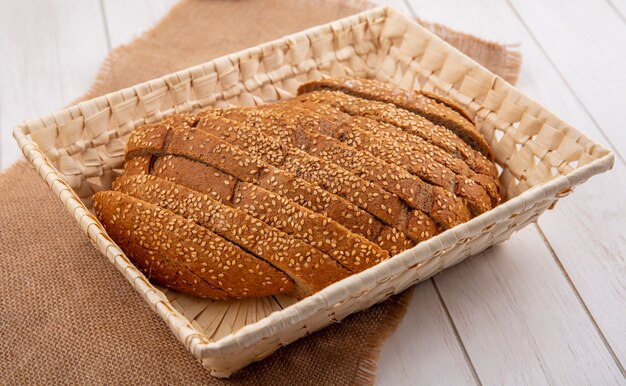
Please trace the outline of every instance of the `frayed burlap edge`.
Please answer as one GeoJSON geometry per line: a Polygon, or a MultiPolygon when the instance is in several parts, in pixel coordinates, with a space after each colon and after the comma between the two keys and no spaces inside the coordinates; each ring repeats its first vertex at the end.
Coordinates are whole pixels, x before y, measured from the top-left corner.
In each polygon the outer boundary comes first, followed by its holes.
{"type": "Polygon", "coordinates": [[[398,295],[393,301],[396,306],[387,315],[386,329],[380,331],[380,335],[368,343],[362,357],[356,374],[355,381],[355,385],[374,385],[376,378],[376,373],[378,366],[378,360],[383,344],[392,334],[397,328],[407,312],[408,306],[412,298],[414,287],[411,288],[398,295]]]}

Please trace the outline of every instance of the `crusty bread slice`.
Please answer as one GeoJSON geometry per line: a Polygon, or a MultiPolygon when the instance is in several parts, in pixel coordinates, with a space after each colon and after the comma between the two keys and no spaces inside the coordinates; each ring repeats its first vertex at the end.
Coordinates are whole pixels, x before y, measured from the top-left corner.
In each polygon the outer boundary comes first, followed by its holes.
{"type": "MultiPolygon", "coordinates": [[[[398,162],[397,155],[404,157],[405,161],[401,164],[427,182],[447,188],[454,185],[456,194],[471,201],[472,197],[480,198],[485,193],[480,189],[468,197],[461,189],[469,190],[463,185],[474,184],[465,180],[470,179],[483,188],[489,196],[491,207],[496,206],[500,201],[500,187],[498,179],[482,174],[477,174],[462,160],[451,156],[440,148],[429,143],[420,137],[409,134],[395,126],[364,117],[351,116],[340,111],[329,105],[314,103],[301,102],[296,105],[310,112],[302,115],[319,115],[333,124],[316,125],[317,129],[324,134],[332,136],[353,147],[362,148],[390,162],[398,162]],[[377,151],[390,153],[385,157],[378,155],[377,151]],[[443,176],[449,177],[443,180],[443,176]]],[[[288,101],[281,103],[293,109],[296,103],[288,101]]],[[[273,108],[271,104],[265,108],[273,108]]]]}
{"type": "Polygon", "coordinates": [[[332,79],[318,80],[305,83],[299,87],[298,94],[321,90],[334,90],[366,99],[389,103],[424,117],[437,125],[445,127],[474,149],[480,152],[491,161],[495,159],[490,147],[475,126],[467,113],[457,105],[448,99],[429,92],[411,92],[402,90],[385,83],[369,79],[360,79],[350,78],[348,79],[332,79]]]}
{"type": "MultiPolygon", "coordinates": [[[[475,125],[475,121],[471,118],[467,110],[463,108],[449,98],[440,95],[433,92],[422,90],[415,90],[414,93],[420,94],[432,100],[453,110],[473,125],[475,125]]],[[[425,100],[425,104],[424,108],[427,109],[431,106],[429,102],[425,100]]],[[[481,137],[483,137],[475,126],[474,130],[476,130],[481,137]]],[[[439,109],[442,107],[440,106],[436,106],[433,108],[439,109]]],[[[439,111],[435,112],[439,114],[439,111]]],[[[491,151],[491,149],[488,150],[491,151]]]]}
{"type": "Polygon", "coordinates": [[[281,143],[286,143],[304,150],[310,154],[320,157],[332,162],[366,180],[380,184],[388,191],[395,194],[406,202],[419,208],[424,200],[424,190],[416,188],[423,186],[422,182],[411,175],[407,171],[349,147],[334,139],[318,133],[305,130],[298,125],[297,117],[271,109],[257,108],[233,108],[220,110],[207,110],[199,113],[200,125],[206,119],[212,117],[220,117],[242,122],[257,128],[267,135],[271,136],[281,143]]]}
{"type": "Polygon", "coordinates": [[[436,125],[427,119],[403,109],[398,108],[393,104],[363,99],[336,91],[316,91],[300,95],[294,100],[328,104],[350,115],[366,117],[397,126],[409,133],[420,137],[441,148],[453,156],[461,159],[469,165],[476,173],[485,174],[497,178],[497,171],[494,164],[481,153],[472,148],[452,132],[441,126],[436,125]]]}
{"type": "Polygon", "coordinates": [[[354,259],[363,262],[360,266],[364,269],[415,245],[405,235],[396,230],[374,220],[370,227],[374,232],[371,240],[359,234],[352,232],[339,223],[324,215],[308,209],[283,196],[256,185],[244,182],[229,175],[227,179],[221,177],[224,173],[208,165],[175,155],[167,155],[155,159],[151,174],[189,187],[197,191],[210,194],[224,204],[236,207],[276,228],[303,240],[321,251],[330,255],[337,259],[354,259]],[[376,258],[372,261],[367,261],[368,252],[365,257],[354,252],[363,250],[362,244],[367,244],[366,251],[372,250],[376,258]]]}
{"type": "MultiPolygon", "coordinates": [[[[200,113],[199,126],[217,114],[237,120],[251,126],[242,131],[257,129],[273,138],[275,142],[286,143],[303,150],[311,155],[318,156],[384,188],[387,192],[397,194],[411,207],[418,210],[409,213],[408,222],[405,228],[397,228],[404,232],[411,231],[410,237],[415,237],[418,241],[431,237],[439,232],[427,222],[429,216],[445,229],[450,228],[468,220],[470,214],[465,204],[452,194],[439,189],[435,189],[409,173],[404,169],[346,145],[340,141],[315,131],[305,125],[301,125],[297,116],[288,112],[276,111],[269,109],[252,109],[238,108],[200,113]]],[[[383,203],[381,207],[391,215],[403,214],[396,209],[388,207],[383,203]]]]}
{"type": "MultiPolygon", "coordinates": [[[[436,198],[450,196],[437,187],[452,193],[452,200],[457,202],[457,208],[465,209],[456,196],[465,198],[469,208],[473,215],[479,215],[491,209],[491,200],[486,191],[472,180],[458,175],[448,168],[417,152],[413,152],[404,144],[389,138],[377,137],[371,132],[382,123],[369,119],[371,126],[368,130],[364,130],[348,121],[344,121],[338,124],[307,108],[313,105],[333,108],[331,106],[308,103],[288,103],[268,105],[268,109],[280,111],[294,117],[293,121],[301,128],[310,132],[317,131],[324,135],[332,138],[356,149],[361,152],[365,152],[383,161],[397,166],[407,171],[425,182],[434,185],[433,193],[436,198]]],[[[464,218],[463,222],[470,218],[464,218]]]]}
{"type": "MultiPolygon", "coordinates": [[[[310,182],[317,184],[329,192],[342,197],[370,213],[385,223],[408,235],[414,242],[424,241],[427,233],[431,235],[439,233],[439,229],[427,213],[410,208],[396,196],[376,184],[366,181],[343,169],[337,165],[319,158],[312,156],[288,143],[278,143],[276,139],[265,135],[266,132],[242,122],[221,118],[202,117],[199,121],[197,127],[221,138],[247,152],[277,167],[293,173],[310,182]],[[421,220],[421,224],[416,223],[421,220]]],[[[432,197],[427,204],[429,209],[432,208],[432,197]]]]}
{"type": "Polygon", "coordinates": [[[149,174],[150,169],[151,165],[152,155],[143,155],[132,158],[124,160],[124,170],[125,174],[129,174],[133,175],[138,174],[149,174]]]}
{"type": "Polygon", "coordinates": [[[113,185],[113,189],[158,206],[193,221],[278,269],[291,278],[297,285],[299,294],[310,295],[343,278],[352,273],[349,267],[351,261],[347,260],[343,262],[337,261],[309,245],[248,215],[244,212],[223,204],[207,195],[157,177],[145,175],[126,176],[117,179],[113,185]]]}
{"type": "Polygon", "coordinates": [[[405,93],[374,81],[353,79],[312,82],[303,86],[295,100],[252,108],[236,108],[166,116],[162,122],[140,126],[130,137],[126,147],[125,174],[113,184],[114,190],[93,195],[96,214],[128,256],[150,279],[186,294],[217,299],[225,299],[288,293],[302,298],[366,268],[490,209],[501,201],[493,154],[465,111],[448,99],[427,92],[405,93]]]}
{"type": "MultiPolygon", "coordinates": [[[[132,250],[135,261],[158,259],[164,259],[166,269],[161,275],[166,276],[178,264],[198,276],[212,287],[222,290],[230,297],[235,298],[254,296],[266,296],[295,291],[294,283],[282,272],[246,252],[194,222],[155,205],[116,191],[97,192],[93,197],[95,213],[113,240],[126,240],[147,250],[155,251],[153,255],[143,254],[141,250],[132,250]]],[[[153,272],[159,269],[159,265],[151,263],[150,268],[153,272]]],[[[189,275],[187,281],[193,280],[189,275]]],[[[188,275],[187,271],[180,276],[188,275]]]]}
{"type": "Polygon", "coordinates": [[[113,231],[108,233],[115,238],[115,241],[118,245],[137,268],[141,270],[148,279],[156,283],[170,288],[179,292],[201,297],[215,299],[225,299],[229,298],[228,293],[211,285],[203,276],[198,275],[188,268],[166,257],[161,253],[154,250],[145,248],[138,244],[130,241],[121,234],[117,234],[113,231]]]}
{"type": "MultiPolygon", "coordinates": [[[[249,182],[290,199],[312,211],[322,214],[340,223],[350,230],[376,242],[381,232],[380,223],[370,215],[339,197],[330,194],[316,185],[311,184],[293,175],[277,169],[261,162],[222,140],[203,131],[195,129],[179,130],[163,125],[149,125],[137,129],[129,139],[127,146],[127,158],[149,154],[158,156],[171,154],[191,159],[219,170],[239,179],[243,182],[249,182]]],[[[393,238],[403,245],[407,244],[404,240],[405,236],[394,234],[393,238]]],[[[384,234],[391,237],[390,231],[384,234]]]]}

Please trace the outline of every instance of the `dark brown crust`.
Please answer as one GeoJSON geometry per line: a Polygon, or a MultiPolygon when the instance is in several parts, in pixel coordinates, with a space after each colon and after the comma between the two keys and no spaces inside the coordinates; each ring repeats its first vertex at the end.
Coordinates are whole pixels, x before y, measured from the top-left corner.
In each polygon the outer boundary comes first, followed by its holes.
{"type": "MultiPolygon", "coordinates": [[[[453,110],[464,118],[473,125],[475,125],[474,120],[470,117],[468,112],[450,99],[435,93],[427,91],[421,90],[414,91],[415,92],[433,100],[438,103],[442,104],[449,108],[453,110]]],[[[475,127],[474,130],[478,131],[475,127]]],[[[491,149],[488,150],[491,151],[491,149]]]]}
{"type": "Polygon", "coordinates": [[[379,229],[371,242],[364,237],[353,233],[335,221],[322,214],[314,212],[282,196],[252,184],[243,182],[237,179],[227,180],[218,177],[220,172],[208,165],[177,156],[157,157],[152,174],[182,184],[200,192],[208,193],[225,204],[236,207],[274,227],[305,241],[323,252],[331,255],[337,259],[342,259],[344,254],[354,258],[359,257],[363,263],[362,270],[369,267],[368,262],[357,255],[352,255],[352,251],[361,250],[361,244],[366,243],[374,250],[380,242],[389,247],[375,251],[378,258],[369,263],[373,265],[414,245],[404,235],[397,232],[384,231],[388,226],[378,223],[379,229]],[[390,237],[386,238],[387,233],[390,237]]]}
{"type": "Polygon", "coordinates": [[[147,175],[121,177],[113,184],[113,189],[158,206],[193,221],[268,263],[284,273],[296,283],[301,295],[310,295],[343,278],[352,273],[337,263],[351,265],[352,261],[337,262],[327,255],[305,243],[296,239],[237,209],[223,204],[207,195],[163,179],[147,175]]]}
{"type": "Polygon", "coordinates": [[[491,161],[495,160],[493,152],[483,137],[473,124],[466,112],[447,99],[428,92],[408,92],[395,88],[388,84],[368,79],[330,79],[307,82],[299,87],[298,94],[321,90],[333,90],[363,98],[382,102],[391,103],[398,107],[420,115],[437,125],[443,126],[455,134],[471,147],[480,152],[491,161]]]}
{"type": "MultiPolygon", "coordinates": [[[[235,118],[249,125],[245,130],[259,129],[273,138],[273,142],[287,143],[308,153],[320,157],[380,186],[384,189],[382,194],[398,193],[415,211],[397,205],[394,207],[388,206],[386,202],[377,205],[391,215],[398,216],[399,220],[407,219],[406,224],[388,223],[406,233],[416,241],[421,241],[440,232],[430,220],[429,216],[447,229],[469,220],[469,212],[462,202],[452,196],[433,188],[405,170],[344,144],[340,141],[328,136],[315,132],[315,128],[325,122],[300,120],[300,116],[291,113],[294,109],[287,108],[283,111],[270,109],[264,110],[240,108],[215,111],[207,111],[200,115],[199,128],[205,122],[210,123],[216,114],[235,118]]],[[[368,205],[368,210],[373,210],[368,205]]]]}
{"type": "MultiPolygon", "coordinates": [[[[372,214],[385,223],[408,235],[415,243],[426,239],[424,234],[437,232],[437,228],[432,220],[426,213],[420,212],[413,215],[413,210],[395,196],[373,183],[363,180],[336,165],[319,158],[312,156],[285,142],[280,143],[274,138],[265,135],[266,130],[262,131],[255,127],[241,122],[221,118],[201,117],[197,127],[217,136],[277,167],[296,174],[307,181],[317,184],[329,192],[342,197],[372,214]],[[410,219],[414,216],[418,216],[422,222],[419,227],[415,225],[415,232],[410,227],[410,219]]],[[[433,207],[430,201],[428,207],[433,207]]]]}
{"type": "Polygon", "coordinates": [[[463,223],[470,218],[462,216],[466,213],[465,206],[456,196],[465,198],[472,215],[476,216],[491,209],[491,199],[485,190],[470,179],[458,175],[445,166],[424,155],[411,149],[404,143],[391,138],[376,135],[378,129],[383,123],[371,119],[360,117],[352,117],[346,114],[349,119],[338,124],[313,111],[313,104],[317,110],[326,107],[333,108],[327,105],[293,102],[284,104],[282,108],[292,111],[299,111],[299,124],[313,130],[317,130],[346,144],[361,151],[366,152],[384,161],[402,168],[422,180],[435,186],[433,190],[434,200],[443,197],[449,197],[455,205],[455,211],[460,212],[463,223]],[[297,106],[304,107],[299,110],[297,106]],[[452,195],[445,193],[450,191],[452,195]]]}
{"type": "MultiPolygon", "coordinates": [[[[274,108],[262,109],[235,108],[231,109],[207,111],[203,114],[217,113],[226,118],[243,122],[260,129],[264,133],[273,137],[284,143],[288,143],[318,157],[322,157],[328,161],[334,163],[368,181],[380,184],[387,190],[419,209],[429,205],[430,198],[424,196],[424,190],[415,187],[423,187],[421,181],[402,169],[345,145],[335,139],[311,130],[307,127],[302,127],[297,115],[292,115],[290,111],[285,112],[274,108]]],[[[200,124],[205,118],[201,115],[200,124]]]]}
{"type": "Polygon", "coordinates": [[[337,110],[331,106],[311,103],[298,103],[286,102],[285,108],[298,111],[299,107],[304,109],[301,120],[309,120],[311,128],[316,128],[323,133],[359,150],[366,151],[388,162],[403,167],[426,182],[440,187],[466,199],[474,217],[491,209],[493,204],[497,204],[500,199],[495,179],[484,175],[479,176],[475,173],[461,160],[451,157],[440,149],[430,145],[422,139],[408,134],[397,128],[393,129],[390,125],[363,117],[353,117],[337,110]],[[438,162],[435,158],[447,161],[462,172],[458,173],[438,162]],[[415,142],[422,146],[414,146],[415,142]]]}
{"type": "Polygon", "coordinates": [[[236,177],[243,182],[250,182],[289,199],[313,211],[324,215],[340,223],[351,231],[362,235],[373,241],[377,240],[378,236],[382,229],[379,222],[370,215],[339,197],[330,194],[317,186],[261,162],[222,140],[201,130],[181,130],[171,129],[165,126],[151,126],[137,129],[129,140],[127,157],[131,158],[145,154],[162,155],[172,154],[191,159],[210,166],[236,177]],[[165,139],[171,131],[170,142],[164,149],[165,139]]]}
{"type": "Polygon", "coordinates": [[[366,117],[397,126],[408,133],[418,136],[439,147],[451,155],[464,161],[477,173],[497,177],[497,171],[493,163],[483,155],[471,147],[452,132],[441,126],[436,125],[427,119],[403,109],[398,108],[392,104],[359,98],[336,91],[316,91],[298,96],[295,100],[317,103],[328,104],[350,115],[366,117]]]}
{"type": "Polygon", "coordinates": [[[464,110],[445,97],[427,92],[405,92],[371,80],[348,79],[309,82],[301,87],[299,96],[290,101],[250,108],[237,108],[167,116],[162,122],[140,126],[130,137],[126,147],[125,174],[113,184],[115,190],[94,195],[96,214],[137,267],[154,281],[184,293],[209,298],[222,299],[290,293],[300,297],[310,295],[339,280],[370,267],[429,238],[491,209],[500,202],[498,177],[491,150],[464,110]]]}
{"type": "Polygon", "coordinates": [[[149,174],[151,164],[152,156],[150,155],[141,156],[131,159],[127,159],[124,163],[124,167],[125,173],[132,174],[149,174]]]}
{"type": "Polygon", "coordinates": [[[121,235],[114,239],[118,245],[137,268],[142,271],[147,278],[151,281],[182,293],[205,298],[218,299],[225,299],[230,298],[226,292],[214,287],[204,279],[185,267],[175,262],[152,250],[141,247],[138,243],[130,242],[121,235]]]}
{"type": "MultiPolygon", "coordinates": [[[[229,242],[191,221],[162,208],[119,192],[108,191],[96,193],[93,197],[95,213],[113,240],[126,240],[145,249],[154,251],[157,255],[143,255],[140,251],[132,250],[135,258],[147,260],[153,257],[166,259],[172,263],[186,268],[211,286],[227,293],[228,297],[236,298],[256,296],[267,296],[275,294],[292,292],[295,288],[292,282],[285,274],[242,250],[229,242]]],[[[152,271],[158,269],[158,265],[151,265],[152,271]]]]}

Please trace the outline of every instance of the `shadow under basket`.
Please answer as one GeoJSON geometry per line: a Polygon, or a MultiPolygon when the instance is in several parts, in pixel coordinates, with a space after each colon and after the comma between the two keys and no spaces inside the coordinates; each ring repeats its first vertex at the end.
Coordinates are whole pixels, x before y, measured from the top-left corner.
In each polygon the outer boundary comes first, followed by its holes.
{"type": "Polygon", "coordinates": [[[497,76],[400,13],[384,6],[279,39],[70,107],[44,117],[23,123],[14,130],[14,136],[27,159],[68,209],[98,250],[104,254],[165,321],[180,341],[215,376],[224,377],[254,361],[264,358],[279,348],[362,309],[366,308],[510,237],[513,232],[536,220],[540,214],[591,176],[609,170],[613,164],[613,153],[589,139],[497,76]],[[309,80],[344,76],[366,77],[388,82],[406,90],[423,89],[449,97],[468,110],[495,153],[507,201],[494,209],[426,241],[376,266],[338,282],[303,300],[282,296],[231,301],[210,301],[181,294],[152,285],[141,272],[133,266],[91,213],[91,196],[96,192],[110,188],[112,181],[121,174],[125,144],[130,133],[141,124],[160,121],[167,114],[193,111],[207,107],[250,106],[292,98],[299,84],[309,80]]]}

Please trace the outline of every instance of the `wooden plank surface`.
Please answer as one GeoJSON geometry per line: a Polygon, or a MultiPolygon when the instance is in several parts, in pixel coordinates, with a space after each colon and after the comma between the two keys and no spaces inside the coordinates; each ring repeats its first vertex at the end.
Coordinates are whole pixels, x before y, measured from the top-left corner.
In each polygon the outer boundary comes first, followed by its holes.
{"type": "MultiPolygon", "coordinates": [[[[514,236],[509,242],[417,286],[404,321],[382,350],[378,373],[378,384],[498,384],[503,383],[624,384],[623,364],[626,353],[626,283],[624,258],[626,213],[626,169],[620,159],[614,172],[583,186],[540,220],[540,229],[533,226],[514,236]]],[[[625,84],[623,46],[611,54],[603,35],[623,32],[623,0],[597,3],[577,1],[564,12],[556,5],[533,2],[514,2],[478,0],[470,3],[457,0],[389,0],[384,2],[405,13],[415,11],[420,17],[500,42],[521,43],[524,63],[518,87],[596,140],[605,135],[620,151],[625,151],[626,137],[617,120],[626,100],[616,98],[625,84]],[[606,70],[598,77],[608,85],[601,93],[589,83],[598,67],[606,70]],[[559,47],[564,30],[577,44],[559,47]],[[603,67],[603,58],[611,58],[612,62],[603,67]]],[[[88,87],[109,47],[127,42],[154,24],[175,1],[169,0],[37,1],[12,2],[0,0],[0,51],[15,53],[4,61],[7,70],[0,72],[0,170],[18,157],[9,129],[22,119],[47,113],[70,102],[88,87]]],[[[608,41],[621,41],[613,35],[608,41]]]]}
{"type": "Polygon", "coordinates": [[[70,0],[43,1],[39,0],[22,0],[18,1],[0,0],[0,52],[2,52],[2,64],[0,74],[0,170],[8,166],[22,156],[12,137],[12,128],[22,121],[52,112],[68,104],[86,91],[94,79],[101,64],[107,53],[106,38],[99,0],[74,1],[70,0]]]}
{"type": "Polygon", "coordinates": [[[480,380],[485,384],[526,384],[601,385],[618,384],[623,379],[619,369],[597,333],[590,319],[554,260],[550,251],[531,225],[507,242],[438,275],[435,280],[480,380]]]}
{"type": "MultiPolygon", "coordinates": [[[[465,350],[445,307],[431,279],[415,287],[413,297],[406,314],[398,329],[385,343],[381,350],[377,374],[377,384],[383,385],[446,384],[454,385],[479,383],[470,360],[467,356],[465,350]]],[[[402,0],[386,0],[377,2],[391,7],[409,16],[413,14],[408,3],[402,0]]]]}
{"type": "Polygon", "coordinates": [[[615,10],[626,23],[626,0],[608,0],[609,3],[615,10]]]}
{"type": "Polygon", "coordinates": [[[406,315],[398,328],[385,344],[380,353],[377,376],[377,383],[383,385],[408,385],[421,384],[425,385],[446,384],[454,385],[478,383],[472,364],[466,356],[465,350],[460,341],[450,318],[430,279],[409,290],[414,293],[406,315]]]}
{"type": "MultiPolygon", "coordinates": [[[[626,287],[626,244],[623,227],[626,222],[626,201],[623,194],[626,189],[626,172],[623,163],[619,158],[614,171],[593,179],[558,204],[556,210],[547,212],[540,220],[541,228],[555,252],[559,261],[601,332],[601,337],[607,340],[609,349],[615,353],[622,370],[626,361],[626,321],[626,287]]],[[[439,21],[487,39],[494,39],[499,36],[500,40],[511,43],[520,43],[523,57],[522,71],[518,84],[519,88],[592,138],[603,142],[603,135],[585,107],[569,87],[567,80],[551,62],[537,42],[520,21],[512,8],[504,1],[490,2],[478,5],[456,0],[447,0],[440,2],[441,8],[429,6],[429,1],[411,0],[412,9],[423,9],[423,17],[439,21]],[[459,12],[444,12],[453,8],[459,12]]]]}

